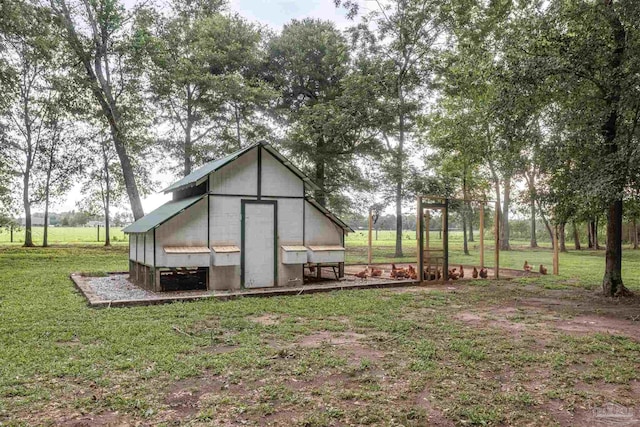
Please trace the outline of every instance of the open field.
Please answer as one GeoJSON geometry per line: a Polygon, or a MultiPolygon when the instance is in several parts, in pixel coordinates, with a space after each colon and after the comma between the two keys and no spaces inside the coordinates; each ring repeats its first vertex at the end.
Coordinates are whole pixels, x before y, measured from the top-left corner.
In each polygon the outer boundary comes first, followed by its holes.
{"type": "MultiPolygon", "coordinates": [[[[49,244],[101,244],[98,241],[98,232],[97,227],[49,227],[49,244]]],[[[122,227],[111,227],[111,236],[112,244],[128,244],[128,237],[121,231],[122,227]]],[[[43,227],[32,227],[33,242],[37,245],[42,244],[43,234],[43,227]]],[[[0,229],[0,245],[6,245],[11,244],[10,236],[10,231],[6,229],[0,229]]],[[[24,229],[14,230],[14,241],[13,245],[22,245],[24,242],[24,229]]],[[[105,235],[105,230],[101,226],[99,237],[102,244],[104,243],[105,235]]]]}
{"type": "MultiPolygon", "coordinates": [[[[386,425],[424,426],[429,425],[600,425],[603,404],[616,403],[640,415],[640,301],[603,299],[590,290],[599,281],[603,252],[563,255],[564,273],[561,278],[547,277],[509,282],[476,281],[448,286],[386,290],[367,290],[223,302],[210,301],[132,308],[90,309],[67,278],[70,271],[100,272],[126,269],[126,247],[69,246],[45,249],[0,248],[0,405],[0,424],[104,425],[141,423],[147,425],[279,425],[283,426],[386,425]]],[[[628,284],[637,274],[638,252],[627,251],[624,270],[628,284]]],[[[530,256],[525,250],[512,256],[530,256]]]]}

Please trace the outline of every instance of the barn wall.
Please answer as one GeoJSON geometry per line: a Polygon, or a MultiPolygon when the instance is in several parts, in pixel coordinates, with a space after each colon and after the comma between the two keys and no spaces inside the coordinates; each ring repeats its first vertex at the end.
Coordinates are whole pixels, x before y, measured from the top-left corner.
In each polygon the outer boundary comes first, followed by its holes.
{"type": "Polygon", "coordinates": [[[136,259],[135,247],[137,234],[130,234],[128,235],[129,247],[129,259],[135,261],[136,259]]]}
{"type": "Polygon", "coordinates": [[[240,279],[241,275],[241,266],[210,266],[209,289],[218,290],[236,290],[241,288],[241,283],[240,279]]]}
{"type": "Polygon", "coordinates": [[[304,197],[304,185],[302,180],[279,161],[275,158],[266,150],[262,150],[262,160],[261,164],[262,174],[262,195],[267,196],[287,196],[304,197]]]}
{"type": "Polygon", "coordinates": [[[164,246],[207,246],[207,205],[206,198],[204,198],[158,227],[156,230],[156,266],[165,267],[169,260],[163,249],[164,246]]]}
{"type": "Polygon", "coordinates": [[[210,192],[217,194],[228,194],[257,195],[257,150],[255,149],[244,154],[234,161],[228,164],[210,175],[210,192]]]}
{"type": "Polygon", "coordinates": [[[342,245],[342,240],[343,230],[334,223],[315,207],[309,203],[305,201],[305,245],[342,245]]]}
{"type": "Polygon", "coordinates": [[[150,231],[146,233],[146,238],[144,238],[145,244],[145,249],[144,256],[147,258],[143,258],[146,260],[145,264],[149,266],[154,266],[153,262],[154,262],[153,254],[154,246],[153,241],[154,237],[153,234],[153,230],[150,231]]]}
{"type": "Polygon", "coordinates": [[[303,245],[303,230],[304,226],[303,221],[303,199],[277,199],[264,197],[265,200],[277,200],[278,218],[278,241],[279,245],[303,245]]]}
{"type": "Polygon", "coordinates": [[[144,248],[145,250],[144,243],[144,233],[138,233],[137,236],[137,245],[136,243],[137,251],[137,261],[140,263],[144,263],[144,248]]]}
{"type": "Polygon", "coordinates": [[[214,196],[210,196],[210,222],[211,246],[220,245],[235,245],[240,247],[241,243],[241,203],[242,197],[214,196]]]}

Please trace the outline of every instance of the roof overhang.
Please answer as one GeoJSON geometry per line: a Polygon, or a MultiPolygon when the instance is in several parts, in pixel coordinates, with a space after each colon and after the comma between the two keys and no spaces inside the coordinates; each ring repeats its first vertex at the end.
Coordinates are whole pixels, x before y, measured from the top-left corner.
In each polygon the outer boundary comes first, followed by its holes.
{"type": "Polygon", "coordinates": [[[207,195],[199,195],[199,196],[168,202],[128,226],[123,229],[123,233],[145,233],[161,225],[185,210],[199,201],[207,195]]]}

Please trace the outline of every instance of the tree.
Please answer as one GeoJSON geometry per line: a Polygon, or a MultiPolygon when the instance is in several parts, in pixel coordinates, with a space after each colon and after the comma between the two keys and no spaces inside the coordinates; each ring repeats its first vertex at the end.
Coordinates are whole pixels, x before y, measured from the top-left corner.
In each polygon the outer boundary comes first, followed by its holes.
{"type": "Polygon", "coordinates": [[[361,189],[367,184],[356,162],[380,150],[379,133],[375,124],[384,120],[383,109],[378,96],[380,86],[374,75],[366,72],[370,64],[362,57],[355,68],[351,68],[348,43],[332,23],[309,19],[301,21],[293,21],[284,27],[281,34],[271,40],[268,47],[269,63],[269,79],[282,96],[278,111],[290,129],[284,144],[310,174],[321,189],[315,192],[315,199],[323,205],[327,205],[327,193],[332,195],[331,204],[339,210],[345,206],[337,202],[338,192],[346,188],[361,189]]]}
{"type": "Polygon", "coordinates": [[[143,147],[144,138],[140,138],[136,133],[142,113],[140,106],[144,105],[140,98],[141,88],[139,61],[135,57],[134,40],[131,36],[131,20],[118,0],[77,0],[72,4],[67,0],[50,0],[51,9],[60,26],[69,49],[82,67],[80,80],[91,94],[99,106],[101,115],[109,125],[112,142],[118,156],[131,208],[134,218],[139,219],[144,215],[140,197],[140,191],[135,172],[136,166],[133,158],[143,147]]]}
{"type": "Polygon", "coordinates": [[[0,44],[5,53],[4,62],[11,72],[9,96],[3,98],[7,107],[4,115],[2,126],[6,131],[4,137],[6,145],[4,149],[15,174],[21,176],[22,192],[22,201],[25,217],[25,239],[24,246],[33,246],[32,231],[31,208],[33,202],[31,193],[33,176],[47,132],[45,128],[47,102],[54,94],[47,79],[51,77],[50,67],[55,40],[46,19],[41,10],[26,2],[16,6],[20,12],[15,15],[16,22],[12,25],[11,30],[0,33],[0,44]]]}
{"type": "Polygon", "coordinates": [[[223,1],[215,0],[183,1],[176,0],[171,3],[171,12],[166,16],[158,12],[138,18],[138,34],[143,40],[150,62],[149,73],[152,100],[159,106],[159,120],[171,129],[170,136],[162,140],[170,151],[182,159],[182,173],[187,176],[192,170],[194,164],[198,164],[211,157],[211,152],[232,151],[242,146],[243,138],[252,139],[264,134],[264,129],[253,134],[250,123],[258,121],[256,112],[272,96],[265,83],[257,79],[261,57],[260,46],[261,32],[236,14],[229,16],[222,14],[223,1]],[[221,138],[226,140],[227,146],[221,146],[221,138]]]}
{"type": "Polygon", "coordinates": [[[96,135],[89,140],[95,156],[88,157],[87,166],[88,171],[83,189],[84,198],[81,203],[82,210],[90,215],[103,216],[105,221],[105,246],[111,246],[110,228],[111,224],[111,208],[123,201],[126,195],[126,189],[121,171],[118,167],[117,156],[109,142],[108,133],[98,131],[96,135]]]}
{"type": "Polygon", "coordinates": [[[574,137],[564,146],[555,146],[557,155],[565,161],[571,161],[572,172],[569,176],[574,185],[606,206],[607,218],[607,238],[603,292],[610,297],[629,293],[623,285],[621,266],[623,202],[625,189],[633,179],[631,166],[637,162],[639,96],[636,76],[640,67],[638,60],[639,49],[640,11],[637,2],[606,0],[602,2],[586,2],[552,3],[550,7],[534,11],[517,23],[520,39],[527,42],[520,45],[522,63],[539,86],[548,88],[553,100],[570,113],[564,126],[574,137]]]}
{"type": "MultiPolygon", "coordinates": [[[[387,85],[384,99],[394,107],[394,126],[390,129],[384,129],[388,148],[393,148],[395,155],[387,171],[388,180],[394,184],[396,213],[396,242],[395,257],[402,257],[402,205],[405,195],[404,189],[405,179],[406,150],[414,127],[415,115],[419,112],[432,76],[434,57],[438,50],[436,44],[444,31],[446,20],[445,3],[433,0],[399,0],[390,5],[376,1],[377,8],[362,18],[362,23],[354,29],[353,34],[362,49],[366,54],[380,59],[384,64],[382,68],[388,73],[384,80],[387,85]]],[[[348,2],[335,1],[339,5],[343,3],[354,12],[355,2],[348,2]]]]}

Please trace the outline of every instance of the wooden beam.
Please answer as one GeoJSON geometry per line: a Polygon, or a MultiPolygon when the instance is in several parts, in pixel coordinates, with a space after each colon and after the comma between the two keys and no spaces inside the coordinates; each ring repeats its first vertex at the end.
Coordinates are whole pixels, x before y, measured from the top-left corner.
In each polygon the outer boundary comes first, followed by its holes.
{"type": "Polygon", "coordinates": [[[372,238],[373,220],[373,216],[372,209],[369,209],[368,230],[368,266],[371,267],[372,261],[372,238]]]}
{"type": "Polygon", "coordinates": [[[553,274],[555,275],[559,275],[559,251],[558,236],[559,230],[557,225],[556,224],[554,228],[553,239],[553,274]]]}
{"type": "Polygon", "coordinates": [[[480,205],[479,219],[480,223],[479,224],[479,238],[480,242],[479,246],[480,250],[480,268],[484,268],[485,262],[484,255],[485,257],[484,234],[484,228],[485,224],[484,222],[485,218],[484,211],[484,204],[480,205]]]}
{"type": "Polygon", "coordinates": [[[416,228],[417,256],[417,272],[420,278],[421,283],[424,279],[424,238],[423,221],[424,211],[422,205],[422,199],[419,195],[416,201],[417,205],[416,228]]]}
{"type": "Polygon", "coordinates": [[[445,199],[445,207],[443,211],[443,264],[443,281],[448,281],[449,279],[448,269],[449,263],[449,254],[448,231],[448,199],[445,199]]]}
{"type": "Polygon", "coordinates": [[[499,278],[499,264],[500,252],[499,254],[500,249],[499,244],[500,246],[500,207],[498,202],[496,202],[495,205],[494,225],[495,235],[494,263],[494,277],[497,281],[499,278]]]}

